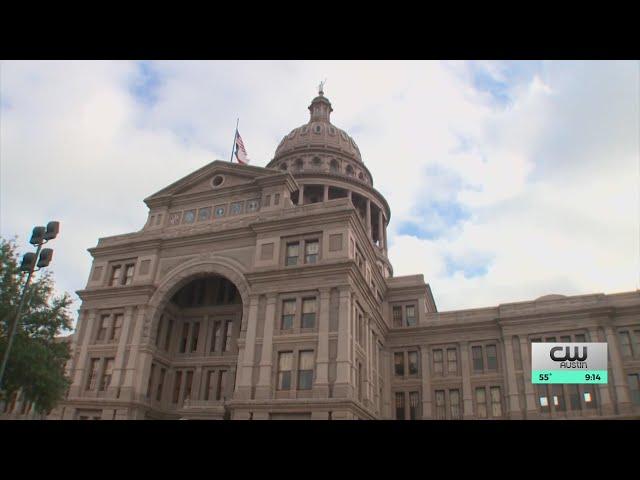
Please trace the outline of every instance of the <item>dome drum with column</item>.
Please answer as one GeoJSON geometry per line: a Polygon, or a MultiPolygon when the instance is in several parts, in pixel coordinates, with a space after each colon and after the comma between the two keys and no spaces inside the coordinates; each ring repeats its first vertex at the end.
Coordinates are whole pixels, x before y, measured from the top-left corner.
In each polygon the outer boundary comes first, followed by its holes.
{"type": "Polygon", "coordinates": [[[308,123],[294,129],[283,138],[276,150],[274,157],[266,167],[282,171],[289,171],[294,177],[301,188],[290,197],[295,205],[301,205],[329,201],[340,198],[349,198],[380,257],[387,264],[386,226],[390,217],[390,209],[384,197],[374,189],[372,175],[364,164],[357,144],[345,131],[334,126],[330,121],[330,115],[333,110],[330,102],[321,91],[319,95],[313,99],[309,107],[310,118],[308,123]]]}

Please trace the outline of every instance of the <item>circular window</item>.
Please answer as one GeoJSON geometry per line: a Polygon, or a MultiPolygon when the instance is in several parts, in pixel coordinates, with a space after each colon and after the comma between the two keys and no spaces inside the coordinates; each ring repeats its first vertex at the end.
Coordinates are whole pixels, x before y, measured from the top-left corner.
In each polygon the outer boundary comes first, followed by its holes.
{"type": "Polygon", "coordinates": [[[281,163],[280,165],[280,169],[283,170],[287,170],[287,164],[285,163],[281,163]]]}
{"type": "Polygon", "coordinates": [[[315,167],[319,167],[321,164],[321,159],[319,157],[315,157],[312,162],[314,166],[315,167]]]}
{"type": "Polygon", "coordinates": [[[358,177],[360,180],[364,180],[364,176],[362,172],[361,171],[358,175],[358,177]]]}
{"type": "Polygon", "coordinates": [[[223,184],[224,180],[224,177],[221,175],[216,175],[212,180],[212,185],[214,188],[218,187],[223,184]]]}

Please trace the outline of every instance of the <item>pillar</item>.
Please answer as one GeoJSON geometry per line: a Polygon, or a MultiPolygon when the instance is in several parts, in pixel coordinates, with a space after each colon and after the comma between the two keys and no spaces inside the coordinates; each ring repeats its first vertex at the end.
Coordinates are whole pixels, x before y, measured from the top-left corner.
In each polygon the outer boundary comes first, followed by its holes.
{"type": "Polygon", "coordinates": [[[302,185],[299,185],[299,192],[298,201],[298,205],[303,205],[304,197],[304,185],[300,184],[302,185]]]}
{"type": "Polygon", "coordinates": [[[431,383],[430,360],[428,347],[424,346],[420,346],[421,372],[421,377],[422,383],[421,387],[422,407],[422,419],[432,419],[431,383]]]}
{"type": "Polygon", "coordinates": [[[272,387],[271,382],[273,366],[272,367],[273,357],[273,334],[275,321],[277,297],[275,294],[268,294],[266,301],[264,333],[263,332],[261,359],[259,366],[259,377],[255,395],[255,399],[266,399],[271,398],[272,387]]]}
{"type": "Polygon", "coordinates": [[[236,390],[239,399],[251,399],[252,376],[255,359],[255,345],[257,326],[257,319],[259,300],[259,295],[251,295],[250,300],[246,334],[243,354],[238,356],[239,371],[238,382],[236,390]]]}
{"type": "Polygon", "coordinates": [[[463,419],[470,419],[474,417],[472,392],[469,355],[468,342],[461,342],[460,345],[463,388],[463,419]]]}
{"type": "Polygon", "coordinates": [[[372,232],[371,211],[371,201],[367,197],[366,202],[366,225],[367,233],[370,239],[372,239],[372,232]]]}
{"type": "Polygon", "coordinates": [[[124,359],[126,347],[129,338],[129,334],[132,322],[134,308],[130,306],[125,308],[124,317],[114,365],[114,369],[111,384],[109,388],[108,396],[112,398],[118,398],[120,386],[121,386],[125,371],[124,359]]]}
{"type": "Polygon", "coordinates": [[[522,419],[522,412],[520,408],[519,395],[517,384],[516,371],[513,348],[513,335],[508,335],[503,338],[503,345],[506,361],[504,367],[506,375],[506,381],[508,405],[507,404],[509,419],[522,419]]]}
{"type": "Polygon", "coordinates": [[[330,186],[326,185],[324,187],[324,200],[322,201],[327,202],[329,199],[329,187],[330,186]]]}
{"type": "Polygon", "coordinates": [[[97,315],[97,311],[96,309],[82,311],[79,328],[79,336],[81,336],[80,351],[78,362],[75,366],[74,378],[73,383],[70,389],[69,396],[74,397],[81,396],[84,389],[83,381],[85,380],[85,371],[88,363],[88,346],[91,341],[91,334],[97,315]]]}
{"type": "Polygon", "coordinates": [[[385,248],[384,235],[384,218],[381,208],[378,212],[378,231],[379,247],[383,249],[385,248]]]}
{"type": "Polygon", "coordinates": [[[318,332],[318,341],[316,363],[316,376],[314,384],[314,398],[328,398],[329,394],[329,381],[328,377],[329,361],[329,318],[330,292],[330,288],[320,288],[318,332]]]}
{"type": "Polygon", "coordinates": [[[618,340],[614,330],[610,324],[604,327],[607,345],[610,352],[610,359],[612,363],[612,367],[613,379],[609,380],[614,386],[618,403],[618,409],[621,414],[631,413],[633,409],[630,399],[630,395],[629,388],[623,368],[623,360],[618,347],[618,340]]]}
{"type": "MultiPolygon", "coordinates": [[[[609,389],[609,384],[601,384],[597,385],[599,393],[599,406],[601,414],[606,416],[615,414],[615,409],[613,403],[611,399],[611,395],[609,389]]],[[[591,342],[599,342],[604,341],[599,338],[598,332],[596,327],[590,327],[588,329],[591,342]]]]}
{"type": "Polygon", "coordinates": [[[336,379],[334,389],[334,397],[351,398],[352,394],[352,388],[350,380],[350,368],[349,353],[351,313],[351,293],[349,287],[341,287],[339,291],[339,316],[338,339],[338,349],[336,361],[337,371],[336,379]]]}
{"type": "Polygon", "coordinates": [[[138,306],[133,318],[135,318],[133,328],[133,335],[130,347],[128,360],[124,374],[124,380],[120,392],[120,399],[134,400],[134,393],[136,369],[138,362],[138,355],[140,347],[140,342],[142,334],[144,319],[144,307],[138,306]]]}
{"type": "Polygon", "coordinates": [[[520,340],[522,360],[524,385],[525,386],[526,412],[526,418],[529,418],[538,416],[538,410],[533,386],[531,376],[531,363],[530,344],[526,336],[521,336],[520,340]]]}

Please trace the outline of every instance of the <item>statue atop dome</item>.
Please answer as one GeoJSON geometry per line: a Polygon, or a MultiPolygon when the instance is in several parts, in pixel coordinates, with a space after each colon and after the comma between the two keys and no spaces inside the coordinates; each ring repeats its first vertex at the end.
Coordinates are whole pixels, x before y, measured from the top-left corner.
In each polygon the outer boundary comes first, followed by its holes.
{"type": "Polygon", "coordinates": [[[322,96],[324,95],[324,93],[323,89],[326,82],[326,77],[325,80],[321,81],[320,82],[318,88],[319,95],[322,96]]]}

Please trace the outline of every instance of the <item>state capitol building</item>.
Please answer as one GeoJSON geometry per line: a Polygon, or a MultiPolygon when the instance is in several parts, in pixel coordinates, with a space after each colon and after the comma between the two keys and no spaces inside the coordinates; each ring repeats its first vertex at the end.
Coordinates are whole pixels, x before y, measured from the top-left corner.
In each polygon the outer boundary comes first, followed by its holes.
{"type": "Polygon", "coordinates": [[[438,312],[432,293],[422,274],[395,277],[387,255],[387,228],[392,211],[370,174],[353,139],[330,122],[331,104],[322,91],[311,101],[309,122],[288,132],[277,147],[274,157],[264,168],[221,161],[212,162],[145,199],[149,219],[140,231],[101,239],[90,251],[93,261],[86,287],[78,293],[82,301],[76,331],[70,338],[72,357],[67,368],[72,382],[66,399],[47,417],[53,419],[405,419],[515,419],[640,418],[640,291],[573,296],[549,295],[533,300],[475,309],[438,312]],[[608,342],[608,385],[534,385],[531,381],[531,342],[608,342]]]}

